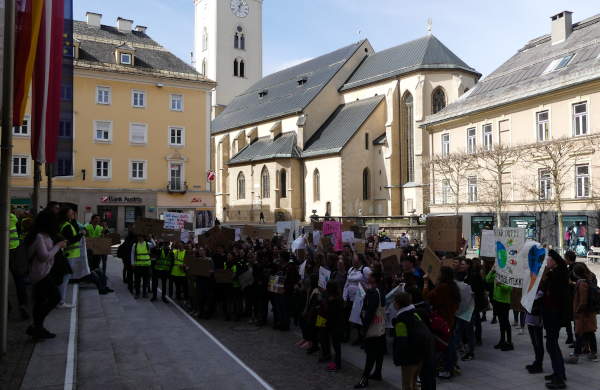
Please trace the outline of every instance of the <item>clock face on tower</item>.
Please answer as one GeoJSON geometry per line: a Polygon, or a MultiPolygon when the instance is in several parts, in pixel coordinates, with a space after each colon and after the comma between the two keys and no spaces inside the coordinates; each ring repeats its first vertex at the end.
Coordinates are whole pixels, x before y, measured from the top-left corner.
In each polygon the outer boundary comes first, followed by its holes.
{"type": "Polygon", "coordinates": [[[249,12],[249,7],[246,0],[230,0],[230,8],[233,14],[238,17],[243,18],[247,16],[249,12]]]}

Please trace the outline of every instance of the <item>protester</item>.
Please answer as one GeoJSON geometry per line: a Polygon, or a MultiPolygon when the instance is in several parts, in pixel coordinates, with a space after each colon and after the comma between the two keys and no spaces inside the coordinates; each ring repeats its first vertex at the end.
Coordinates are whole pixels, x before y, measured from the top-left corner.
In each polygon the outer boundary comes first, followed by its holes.
{"type": "Polygon", "coordinates": [[[24,213],[13,208],[9,216],[9,269],[13,278],[18,302],[20,315],[23,320],[29,319],[27,285],[28,261],[25,248],[23,241],[30,226],[25,227],[23,222],[25,218],[29,218],[24,213]]]}
{"type": "Polygon", "coordinates": [[[577,280],[573,302],[575,325],[575,346],[573,355],[565,362],[572,364],[577,364],[585,346],[589,349],[589,360],[594,361],[598,361],[597,350],[597,343],[595,333],[597,329],[597,314],[595,310],[591,305],[590,296],[594,287],[598,288],[596,277],[588,268],[584,263],[576,263],[573,268],[573,277],[577,280]]]}
{"type": "Polygon", "coordinates": [[[155,246],[155,242],[152,240],[146,240],[143,235],[138,235],[136,244],[132,245],[130,258],[132,259],[133,272],[134,276],[134,291],[135,293],[134,298],[139,300],[141,292],[143,298],[147,298],[150,287],[151,267],[151,251],[155,246]]]}
{"type": "Polygon", "coordinates": [[[512,287],[506,285],[501,283],[496,280],[496,272],[494,267],[487,275],[486,280],[489,284],[493,283],[492,302],[495,315],[497,315],[500,331],[500,341],[493,347],[502,351],[510,351],[515,349],[512,343],[512,332],[509,317],[510,305],[511,301],[512,287]]]}
{"type": "Polygon", "coordinates": [[[340,295],[338,284],[332,281],[328,281],[326,289],[326,298],[321,305],[320,315],[325,319],[325,326],[320,329],[320,344],[322,348],[323,361],[327,361],[331,360],[327,366],[327,370],[331,372],[335,372],[341,369],[341,344],[344,327],[344,321],[343,302],[340,295]],[[331,359],[330,344],[333,348],[334,356],[333,360],[331,359]]]}
{"type": "Polygon", "coordinates": [[[530,374],[537,374],[543,372],[544,350],[544,346],[543,329],[541,313],[542,309],[542,300],[543,292],[538,291],[530,312],[526,312],[526,320],[525,318],[534,352],[534,362],[531,364],[526,366],[526,368],[530,374]]]}
{"type": "MultiPolygon", "coordinates": [[[[345,317],[349,318],[353,304],[360,285],[366,290],[368,278],[372,271],[366,264],[365,257],[361,254],[357,254],[353,256],[352,265],[348,271],[346,280],[343,291],[343,299],[345,302],[345,317]]],[[[351,326],[348,321],[345,329],[344,340],[350,341],[350,334],[351,326]]],[[[358,345],[362,343],[363,335],[359,327],[357,332],[358,332],[356,340],[353,343],[353,345],[358,345]]]]}
{"type": "MultiPolygon", "coordinates": [[[[85,227],[87,237],[94,238],[98,238],[103,236],[106,232],[104,228],[101,224],[101,220],[99,215],[95,214],[91,217],[90,222],[85,227]]],[[[88,249],[88,254],[90,266],[91,271],[97,269],[95,268],[100,268],[100,264],[102,263],[102,270],[105,275],[106,273],[107,261],[107,257],[104,255],[96,255],[92,253],[88,249]]]]}
{"type": "Polygon", "coordinates": [[[154,248],[154,260],[152,263],[152,296],[151,301],[157,301],[158,285],[160,279],[161,285],[161,289],[162,301],[168,304],[167,295],[167,284],[172,267],[174,262],[173,258],[174,258],[173,252],[170,250],[168,242],[161,242],[157,248],[154,248]]]}

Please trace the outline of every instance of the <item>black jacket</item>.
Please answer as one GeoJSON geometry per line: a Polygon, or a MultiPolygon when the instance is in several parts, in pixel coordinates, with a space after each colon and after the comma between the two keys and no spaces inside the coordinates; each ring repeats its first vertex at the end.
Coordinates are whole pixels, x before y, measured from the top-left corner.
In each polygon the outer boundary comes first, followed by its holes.
{"type": "Polygon", "coordinates": [[[381,289],[373,288],[367,290],[363,303],[362,321],[365,328],[368,328],[373,320],[380,305],[385,307],[385,296],[381,289]]]}
{"type": "Polygon", "coordinates": [[[394,328],[394,341],[393,350],[394,364],[398,366],[403,366],[416,365],[433,356],[434,350],[434,343],[432,334],[423,319],[419,316],[414,308],[397,315],[392,321],[394,328]]]}

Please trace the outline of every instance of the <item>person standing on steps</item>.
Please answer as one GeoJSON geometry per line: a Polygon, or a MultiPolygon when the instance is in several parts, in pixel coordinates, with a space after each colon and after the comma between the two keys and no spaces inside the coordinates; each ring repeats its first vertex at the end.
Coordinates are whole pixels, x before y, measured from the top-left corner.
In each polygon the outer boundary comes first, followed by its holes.
{"type": "Polygon", "coordinates": [[[166,297],[167,295],[167,282],[173,266],[173,253],[169,247],[169,242],[161,242],[155,252],[155,259],[152,266],[152,296],[151,301],[156,301],[157,299],[158,284],[160,279],[161,283],[162,301],[168,304],[169,302],[166,297]]]}
{"type": "Polygon", "coordinates": [[[135,299],[139,299],[140,295],[140,289],[143,298],[147,298],[148,291],[150,287],[151,256],[150,254],[155,245],[151,239],[147,241],[143,235],[138,235],[136,243],[132,246],[131,255],[134,277],[134,283],[135,299]]]}
{"type": "MultiPolygon", "coordinates": [[[[101,220],[99,215],[95,214],[91,218],[90,222],[85,227],[86,232],[86,236],[90,238],[98,238],[104,236],[104,227],[100,224],[101,220]]],[[[100,263],[103,262],[103,270],[106,275],[106,257],[101,255],[96,255],[92,253],[88,249],[88,255],[90,266],[90,268],[92,271],[100,267],[100,263]]]]}
{"type": "Polygon", "coordinates": [[[173,263],[170,274],[169,287],[169,296],[173,298],[173,285],[175,288],[175,298],[179,300],[183,299],[188,300],[186,273],[184,267],[184,261],[186,252],[182,242],[176,242],[172,251],[173,263]]]}

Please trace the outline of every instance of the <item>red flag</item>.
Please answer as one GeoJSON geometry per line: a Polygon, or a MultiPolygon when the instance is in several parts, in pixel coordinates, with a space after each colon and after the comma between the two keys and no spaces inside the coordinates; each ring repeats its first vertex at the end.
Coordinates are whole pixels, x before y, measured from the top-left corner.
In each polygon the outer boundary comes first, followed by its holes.
{"type": "Polygon", "coordinates": [[[31,139],[32,153],[32,158],[39,163],[52,163],[56,161],[56,147],[58,139],[58,134],[60,107],[60,96],[63,49],[64,9],[64,0],[45,0],[42,15],[42,19],[36,54],[33,82],[32,117],[32,135],[31,139]]]}
{"type": "Polygon", "coordinates": [[[16,5],[15,36],[14,83],[14,98],[13,121],[15,126],[21,125],[24,116],[29,89],[31,84],[41,20],[44,0],[17,0],[16,5]]]}

